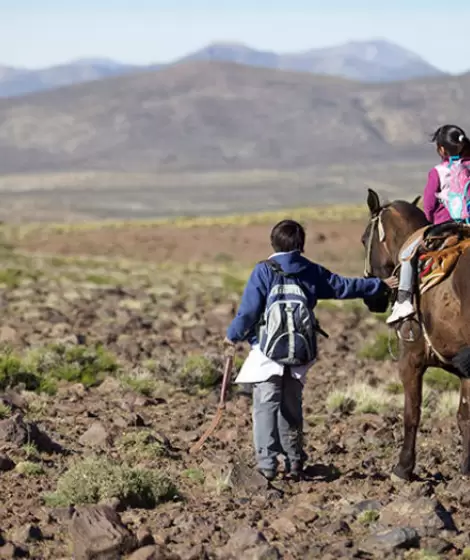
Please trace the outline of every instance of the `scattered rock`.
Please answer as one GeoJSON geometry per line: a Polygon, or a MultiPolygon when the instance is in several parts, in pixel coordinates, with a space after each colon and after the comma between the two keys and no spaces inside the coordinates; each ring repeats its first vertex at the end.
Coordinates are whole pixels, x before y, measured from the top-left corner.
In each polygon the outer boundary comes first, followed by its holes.
{"type": "Polygon", "coordinates": [[[13,344],[16,342],[18,338],[18,334],[16,329],[10,326],[6,325],[5,325],[0,328],[0,343],[7,344],[13,344]]]}
{"type": "Polygon", "coordinates": [[[31,524],[26,524],[13,532],[13,541],[20,543],[29,543],[43,540],[43,535],[41,529],[37,525],[31,524]]]}
{"type": "Polygon", "coordinates": [[[133,551],[137,544],[136,539],[122,522],[120,516],[112,508],[105,506],[93,506],[89,507],[80,507],[75,510],[70,526],[70,532],[72,539],[75,560],[96,560],[117,559],[133,551]]]}
{"type": "Polygon", "coordinates": [[[415,528],[421,537],[428,536],[434,536],[442,530],[455,530],[455,525],[451,516],[437,499],[433,499],[424,497],[411,501],[403,497],[399,497],[381,510],[381,524],[388,526],[407,526],[415,528]]]}
{"type": "Polygon", "coordinates": [[[255,469],[248,467],[245,463],[238,462],[233,465],[229,474],[229,482],[235,494],[242,494],[250,496],[267,490],[269,486],[268,481],[255,469]]]}
{"type": "Polygon", "coordinates": [[[353,514],[357,514],[361,513],[365,511],[378,511],[382,509],[382,505],[380,501],[372,499],[364,500],[358,503],[353,506],[353,514]]]}
{"type": "Polygon", "coordinates": [[[379,549],[384,552],[389,551],[393,551],[397,549],[407,549],[419,547],[419,536],[416,530],[408,527],[398,528],[376,533],[367,539],[361,546],[367,550],[374,549],[379,549]]]}
{"type": "Polygon", "coordinates": [[[0,547],[0,559],[5,560],[9,559],[18,558],[25,558],[29,557],[29,553],[27,549],[17,545],[9,542],[0,547]]]}
{"type": "Polygon", "coordinates": [[[136,534],[137,542],[139,547],[147,547],[155,544],[155,541],[148,527],[140,527],[137,532],[136,534]]]}
{"type": "Polygon", "coordinates": [[[23,417],[19,412],[8,418],[0,421],[0,443],[10,443],[17,446],[21,446],[30,441],[35,439],[36,431],[35,426],[26,424],[23,419],[23,417]]]}
{"type": "Polygon", "coordinates": [[[39,450],[48,453],[59,452],[63,451],[62,447],[50,439],[48,435],[40,431],[35,423],[29,423],[25,422],[21,413],[17,413],[12,416],[4,420],[0,421],[0,443],[9,443],[19,447],[27,443],[32,443],[36,445],[39,450]]]}
{"type": "Polygon", "coordinates": [[[347,522],[343,520],[339,520],[326,527],[325,529],[328,534],[337,535],[348,535],[351,533],[351,529],[347,522]]]}
{"type": "Polygon", "coordinates": [[[263,534],[252,528],[248,527],[240,527],[234,534],[223,549],[220,550],[219,555],[220,557],[231,556],[239,558],[241,553],[249,549],[266,544],[266,539],[263,534]]]}
{"type": "Polygon", "coordinates": [[[295,525],[292,520],[284,516],[277,519],[271,523],[271,528],[275,531],[280,535],[289,536],[295,535],[297,530],[295,525]]]}
{"type": "Polygon", "coordinates": [[[103,447],[111,444],[112,440],[108,432],[101,422],[94,422],[88,430],[79,438],[79,442],[81,445],[93,447],[103,447]]]}
{"type": "Polygon", "coordinates": [[[166,548],[158,545],[152,545],[143,547],[137,550],[130,556],[129,556],[128,560],[181,560],[177,556],[170,554],[166,548]]]}
{"type": "Polygon", "coordinates": [[[15,467],[15,463],[9,457],[5,455],[0,453],[0,472],[7,472],[13,470],[15,467]]]}

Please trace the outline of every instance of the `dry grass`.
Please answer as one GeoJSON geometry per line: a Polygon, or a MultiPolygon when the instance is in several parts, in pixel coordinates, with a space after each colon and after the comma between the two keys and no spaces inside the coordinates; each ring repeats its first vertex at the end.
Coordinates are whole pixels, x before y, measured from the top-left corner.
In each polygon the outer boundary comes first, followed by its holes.
{"type": "Polygon", "coordinates": [[[385,388],[373,387],[365,383],[357,383],[344,390],[334,390],[328,396],[326,402],[326,407],[329,412],[335,412],[348,413],[352,412],[378,414],[402,406],[403,400],[402,395],[394,395],[389,393],[385,388]]]}
{"type": "Polygon", "coordinates": [[[440,394],[437,406],[437,412],[440,418],[444,418],[456,415],[458,409],[460,398],[460,393],[453,391],[446,391],[440,394]]]}

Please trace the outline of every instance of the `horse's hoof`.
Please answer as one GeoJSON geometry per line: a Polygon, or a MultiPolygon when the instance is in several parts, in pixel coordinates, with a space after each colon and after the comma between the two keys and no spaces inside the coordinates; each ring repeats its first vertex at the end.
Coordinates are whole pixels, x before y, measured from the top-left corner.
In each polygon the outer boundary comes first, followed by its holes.
{"type": "Polygon", "coordinates": [[[402,466],[398,464],[392,470],[391,479],[394,483],[395,482],[411,481],[412,477],[412,470],[407,469],[405,470],[402,466]]]}

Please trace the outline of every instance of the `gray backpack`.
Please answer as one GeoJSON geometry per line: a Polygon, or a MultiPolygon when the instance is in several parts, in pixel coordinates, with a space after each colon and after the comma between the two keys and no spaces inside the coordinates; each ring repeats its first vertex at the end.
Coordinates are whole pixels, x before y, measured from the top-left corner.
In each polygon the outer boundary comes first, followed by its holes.
{"type": "Polygon", "coordinates": [[[265,312],[259,330],[260,349],[267,357],[276,362],[287,366],[306,365],[315,359],[317,346],[315,333],[320,332],[325,336],[329,336],[319,328],[307,298],[300,284],[295,275],[285,273],[277,262],[273,260],[263,261],[275,272],[275,281],[268,295],[265,312]]]}

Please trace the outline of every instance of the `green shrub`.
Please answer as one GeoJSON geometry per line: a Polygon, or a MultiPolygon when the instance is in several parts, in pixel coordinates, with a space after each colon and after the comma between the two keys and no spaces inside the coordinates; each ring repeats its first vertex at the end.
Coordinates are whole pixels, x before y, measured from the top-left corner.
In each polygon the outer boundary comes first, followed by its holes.
{"type": "Polygon", "coordinates": [[[424,382],[430,387],[439,391],[460,390],[460,381],[458,377],[445,371],[445,370],[438,368],[429,368],[426,372],[424,376],[424,382]]]}
{"type": "Polygon", "coordinates": [[[150,430],[141,430],[125,433],[119,440],[118,445],[122,450],[125,456],[135,460],[147,459],[150,460],[160,457],[166,454],[166,449],[152,434],[150,430]]]}
{"type": "Polygon", "coordinates": [[[380,513],[376,510],[366,510],[361,512],[358,516],[358,522],[362,524],[367,526],[371,524],[377,522],[380,517],[380,513]]]}
{"type": "Polygon", "coordinates": [[[173,499],[177,494],[176,487],[167,476],[155,469],[139,469],[116,463],[104,457],[89,457],[76,463],[58,479],[56,492],[45,496],[45,502],[52,506],[63,506],[96,503],[114,498],[118,498],[121,502],[131,507],[137,507],[152,508],[162,502],[173,499]]]}
{"type": "Polygon", "coordinates": [[[378,361],[383,361],[391,358],[391,353],[396,356],[398,352],[398,342],[396,337],[387,333],[379,332],[374,341],[364,346],[359,353],[359,357],[363,358],[372,359],[378,361]],[[393,337],[389,340],[389,336],[393,337]]]}
{"type": "Polygon", "coordinates": [[[209,389],[216,385],[220,380],[222,375],[218,366],[213,359],[199,355],[188,356],[184,364],[179,377],[181,382],[184,387],[189,388],[196,386],[202,389],[209,389]]]}
{"type": "Polygon", "coordinates": [[[29,461],[24,461],[17,463],[15,471],[25,476],[39,476],[44,474],[44,470],[41,464],[29,461]]]}
{"type": "Polygon", "coordinates": [[[11,407],[8,405],[0,401],[0,420],[2,420],[9,417],[11,415],[12,411],[11,407]]]}

